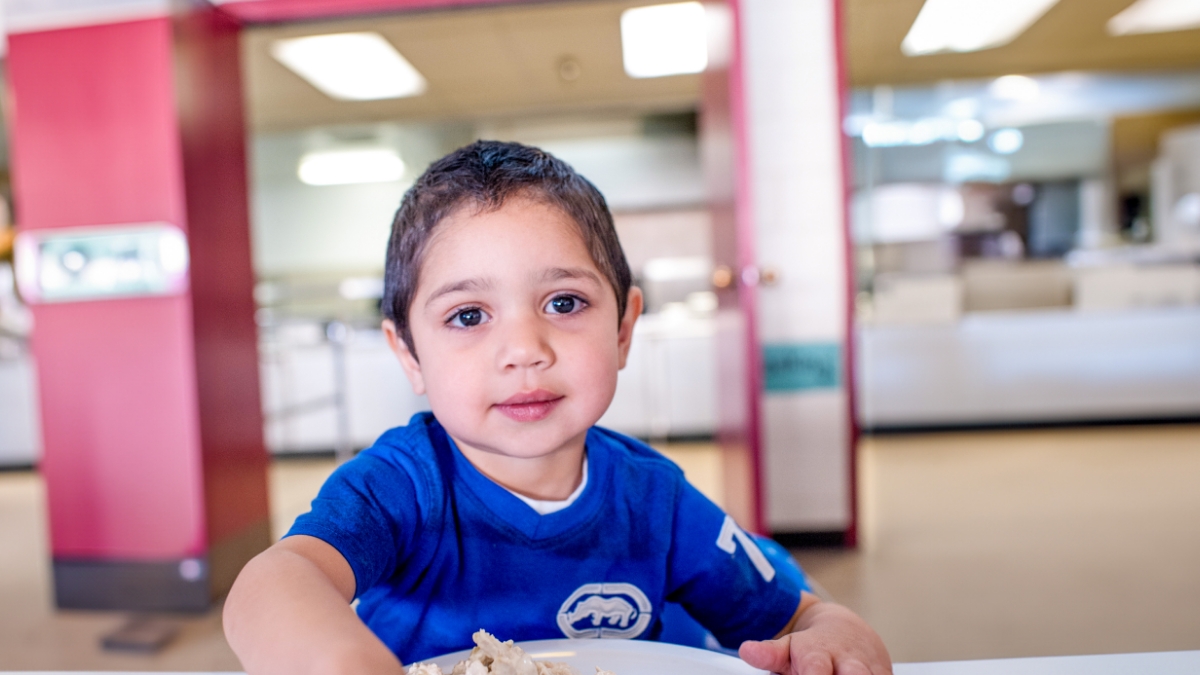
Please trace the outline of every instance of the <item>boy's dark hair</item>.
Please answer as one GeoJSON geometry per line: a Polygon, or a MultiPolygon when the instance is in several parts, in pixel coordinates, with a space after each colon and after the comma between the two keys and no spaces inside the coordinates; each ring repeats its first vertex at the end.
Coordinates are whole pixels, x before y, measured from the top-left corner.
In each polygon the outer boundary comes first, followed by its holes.
{"type": "Polygon", "coordinates": [[[408,320],[408,311],[416,290],[420,270],[427,245],[438,224],[459,208],[473,206],[479,213],[497,210],[514,197],[527,198],[558,208],[575,222],[593,261],[614,289],[618,307],[618,321],[624,314],[633,277],[617,237],[611,214],[601,193],[566,163],[539,149],[517,143],[493,141],[478,141],[455,151],[432,164],[406,193],[394,219],[387,252],[384,295],[381,308],[386,318],[391,320],[410,351],[416,356],[408,320]]]}

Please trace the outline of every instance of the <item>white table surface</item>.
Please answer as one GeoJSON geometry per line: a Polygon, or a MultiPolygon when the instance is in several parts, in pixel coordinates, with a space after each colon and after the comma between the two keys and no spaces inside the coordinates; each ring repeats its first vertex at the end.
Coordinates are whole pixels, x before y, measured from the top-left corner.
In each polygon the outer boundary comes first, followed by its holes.
{"type": "MultiPolygon", "coordinates": [[[[1075,656],[1056,656],[1029,658],[999,658],[986,661],[946,661],[930,663],[895,663],[895,675],[1158,675],[1200,675],[1200,651],[1175,651],[1174,652],[1114,653],[1107,655],[1075,656]]],[[[1,671],[7,675],[150,675],[145,673],[87,673],[83,671],[1,671]]],[[[238,673],[187,673],[177,675],[246,675],[238,673]]]]}
{"type": "Polygon", "coordinates": [[[1152,675],[1200,675],[1200,651],[1046,657],[986,660],[895,664],[894,675],[1152,675]]]}
{"type": "MultiPolygon", "coordinates": [[[[894,668],[895,675],[1200,675],[1200,651],[1190,651],[1071,656],[918,663],[897,663],[894,668]]],[[[231,672],[138,673],[71,671],[0,671],[6,675],[245,675],[231,672]]]]}

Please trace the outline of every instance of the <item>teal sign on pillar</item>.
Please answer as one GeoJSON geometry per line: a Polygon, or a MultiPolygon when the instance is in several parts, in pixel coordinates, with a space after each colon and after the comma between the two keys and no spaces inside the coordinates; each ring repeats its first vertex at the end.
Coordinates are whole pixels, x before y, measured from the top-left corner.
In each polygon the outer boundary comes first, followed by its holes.
{"type": "Polygon", "coordinates": [[[841,386],[842,378],[841,344],[836,343],[777,343],[763,345],[763,359],[765,391],[778,393],[825,389],[835,389],[841,386]]]}

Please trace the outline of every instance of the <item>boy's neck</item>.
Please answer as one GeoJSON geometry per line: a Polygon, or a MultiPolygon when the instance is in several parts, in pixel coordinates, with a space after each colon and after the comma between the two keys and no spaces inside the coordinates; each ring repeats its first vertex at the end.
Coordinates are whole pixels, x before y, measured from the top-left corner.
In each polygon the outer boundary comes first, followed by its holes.
{"type": "Polygon", "coordinates": [[[579,485],[582,479],[582,468],[585,451],[583,434],[578,439],[549,454],[531,458],[512,457],[478,449],[454,439],[460,451],[473,466],[490,479],[509,490],[533,499],[548,501],[560,501],[568,498],[579,485]]]}

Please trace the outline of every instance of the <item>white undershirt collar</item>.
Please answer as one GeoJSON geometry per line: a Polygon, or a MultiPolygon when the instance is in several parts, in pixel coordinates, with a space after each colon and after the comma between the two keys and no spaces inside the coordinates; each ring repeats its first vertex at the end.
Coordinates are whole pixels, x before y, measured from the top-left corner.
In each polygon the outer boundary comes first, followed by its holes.
{"type": "Polygon", "coordinates": [[[540,515],[547,515],[565,509],[575,502],[583,492],[588,480],[588,463],[587,458],[585,454],[582,465],[582,477],[579,485],[565,500],[538,500],[520,494],[506,488],[509,492],[528,505],[540,515]]]}

